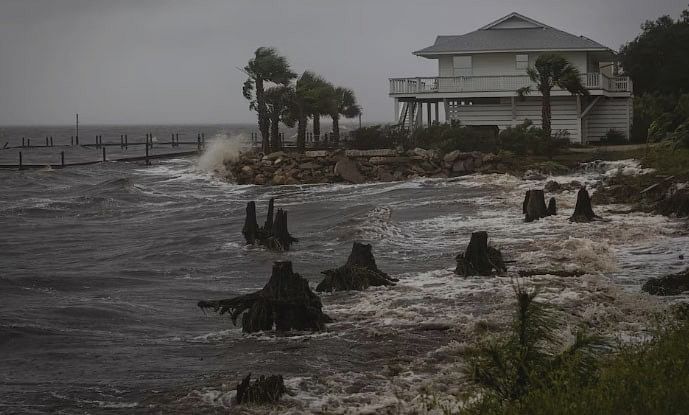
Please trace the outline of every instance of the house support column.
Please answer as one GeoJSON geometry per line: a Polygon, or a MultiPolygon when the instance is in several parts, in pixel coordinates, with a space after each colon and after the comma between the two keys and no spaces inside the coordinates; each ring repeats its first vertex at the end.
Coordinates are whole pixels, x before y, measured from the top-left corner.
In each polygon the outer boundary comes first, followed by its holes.
{"type": "Polygon", "coordinates": [[[421,101],[416,101],[417,103],[417,114],[416,127],[423,127],[423,102],[421,101]]]}
{"type": "Polygon", "coordinates": [[[582,118],[581,116],[582,112],[581,97],[580,95],[576,95],[576,106],[577,122],[577,126],[579,143],[584,143],[583,129],[582,124],[582,118]]]}
{"type": "Polygon", "coordinates": [[[437,100],[435,103],[435,122],[439,124],[440,120],[439,113],[439,103],[437,100]]]}
{"type": "Polygon", "coordinates": [[[445,122],[448,123],[452,120],[450,120],[449,111],[449,100],[445,98],[443,101],[445,113],[445,122]]]}
{"type": "Polygon", "coordinates": [[[432,123],[432,109],[431,102],[427,102],[427,125],[430,127],[432,123]]]}
{"type": "Polygon", "coordinates": [[[398,98],[394,98],[394,120],[395,124],[398,124],[399,122],[400,113],[399,100],[398,98]]]}
{"type": "Polygon", "coordinates": [[[512,125],[513,127],[516,123],[516,99],[513,95],[511,98],[511,111],[512,121],[512,125]]]}

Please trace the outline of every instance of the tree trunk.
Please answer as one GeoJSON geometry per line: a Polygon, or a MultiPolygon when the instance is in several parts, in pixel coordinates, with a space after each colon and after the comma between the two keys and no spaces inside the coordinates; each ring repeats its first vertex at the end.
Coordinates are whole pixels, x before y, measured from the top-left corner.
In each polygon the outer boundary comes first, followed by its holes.
{"type": "Polygon", "coordinates": [[[297,135],[297,148],[298,152],[303,153],[305,152],[306,135],[307,121],[306,116],[301,116],[298,120],[297,135]]]}
{"type": "Polygon", "coordinates": [[[577,195],[577,199],[574,213],[569,220],[573,222],[579,222],[584,223],[589,222],[602,219],[595,214],[592,209],[591,200],[590,196],[586,188],[582,187],[579,191],[577,195]]]}
{"type": "Polygon", "coordinates": [[[281,144],[279,134],[279,130],[280,116],[279,112],[274,109],[272,116],[270,128],[271,128],[270,132],[271,140],[271,151],[275,152],[281,150],[281,144]]]}
{"type": "Polygon", "coordinates": [[[394,285],[397,280],[390,277],[385,273],[378,269],[372,251],[372,245],[354,242],[351,252],[345,265],[336,269],[327,270],[322,272],[325,276],[322,282],[317,286],[316,291],[321,292],[342,291],[357,290],[361,291],[371,286],[394,285]]]}
{"type": "Polygon", "coordinates": [[[255,202],[252,201],[247,203],[245,222],[242,231],[247,244],[255,244],[259,236],[259,228],[256,219],[256,209],[255,202]]]}
{"type": "Polygon", "coordinates": [[[494,272],[501,273],[506,271],[506,269],[502,255],[500,251],[492,247],[488,246],[488,236],[486,231],[472,233],[470,241],[464,253],[458,254],[456,258],[457,266],[455,274],[467,277],[476,275],[485,276],[492,275],[494,272]]]}
{"type": "Polygon", "coordinates": [[[236,400],[237,404],[249,403],[252,404],[272,404],[278,402],[283,394],[288,393],[284,384],[284,380],[282,376],[278,375],[268,377],[260,376],[253,384],[250,382],[251,372],[236,387],[236,400]]]}
{"type": "Polygon", "coordinates": [[[333,140],[333,143],[337,145],[339,142],[340,137],[339,120],[339,114],[333,114],[332,117],[333,140]]]}
{"type": "Polygon", "coordinates": [[[262,139],[262,150],[264,154],[268,154],[270,152],[269,129],[270,122],[266,103],[265,101],[263,79],[259,78],[255,79],[256,91],[256,96],[259,128],[262,139]]]}
{"type": "Polygon", "coordinates": [[[313,117],[313,128],[314,140],[317,144],[318,143],[320,139],[320,114],[316,113],[314,113],[312,117],[313,117]]]}
{"type": "Polygon", "coordinates": [[[548,204],[547,212],[547,216],[553,216],[557,215],[557,210],[556,199],[552,196],[548,204]]]}
{"type": "Polygon", "coordinates": [[[525,221],[528,223],[548,216],[548,210],[545,203],[544,192],[543,190],[528,190],[523,203],[523,212],[525,215],[525,221]]]}
{"type": "Polygon", "coordinates": [[[551,101],[550,90],[543,90],[542,93],[542,128],[545,134],[547,139],[551,139],[551,101]]]}
{"type": "Polygon", "coordinates": [[[322,304],[319,297],[311,291],[307,280],[293,272],[291,261],[274,262],[270,280],[260,291],[229,299],[209,301],[199,301],[198,306],[203,310],[210,309],[221,314],[229,313],[232,321],[236,325],[237,317],[242,316],[242,330],[247,333],[275,330],[281,332],[293,330],[301,330],[320,331],[325,328],[325,324],[333,321],[322,312],[322,304]]]}
{"type": "MultiPolygon", "coordinates": [[[[274,198],[271,198],[269,202],[268,212],[267,215],[264,225],[263,229],[269,232],[271,231],[273,227],[274,205],[274,198]]],[[[255,202],[251,202],[249,203],[253,203],[255,202]]],[[[254,215],[255,217],[255,212],[254,215]]]]}

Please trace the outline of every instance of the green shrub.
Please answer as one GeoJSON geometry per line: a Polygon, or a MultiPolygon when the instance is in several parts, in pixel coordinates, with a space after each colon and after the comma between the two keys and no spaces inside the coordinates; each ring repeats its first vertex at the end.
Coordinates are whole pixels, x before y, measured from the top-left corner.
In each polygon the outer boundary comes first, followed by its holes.
{"type": "Polygon", "coordinates": [[[361,150],[378,149],[393,148],[405,144],[408,139],[408,133],[398,126],[384,125],[373,125],[375,126],[364,127],[357,129],[352,132],[352,139],[348,144],[351,148],[361,150]]]}
{"type": "Polygon", "coordinates": [[[408,148],[419,147],[427,149],[436,149],[443,153],[448,153],[455,150],[459,150],[465,152],[473,151],[488,152],[496,152],[498,149],[497,128],[465,126],[461,126],[460,123],[455,121],[450,123],[433,125],[427,128],[423,128],[415,130],[406,146],[408,148]]]}
{"type": "Polygon", "coordinates": [[[510,127],[500,132],[499,139],[499,144],[501,149],[507,150],[519,155],[543,155],[552,156],[560,149],[568,147],[569,143],[568,133],[564,131],[559,132],[551,138],[546,137],[545,132],[540,128],[533,126],[532,120],[526,120],[525,122],[514,127],[510,127]]]}
{"type": "Polygon", "coordinates": [[[621,132],[615,129],[611,129],[606,132],[605,136],[601,140],[601,144],[606,145],[620,145],[629,144],[626,136],[621,132]]]}

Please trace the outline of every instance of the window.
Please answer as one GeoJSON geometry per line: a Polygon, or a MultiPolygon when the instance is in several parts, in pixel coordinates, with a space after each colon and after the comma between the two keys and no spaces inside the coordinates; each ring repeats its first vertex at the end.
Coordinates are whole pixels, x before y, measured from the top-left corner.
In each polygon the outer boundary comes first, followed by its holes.
{"type": "Polygon", "coordinates": [[[528,68],[529,63],[529,59],[527,54],[519,54],[517,55],[516,56],[516,69],[520,70],[524,70],[528,68]]]}
{"type": "Polygon", "coordinates": [[[453,56],[453,62],[454,76],[472,76],[472,56],[453,56]]]}

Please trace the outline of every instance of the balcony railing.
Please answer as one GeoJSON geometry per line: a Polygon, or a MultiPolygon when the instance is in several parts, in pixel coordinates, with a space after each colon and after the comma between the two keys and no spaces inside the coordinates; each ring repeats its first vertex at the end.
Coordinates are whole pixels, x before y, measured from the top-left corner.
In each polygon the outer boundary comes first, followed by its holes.
{"type": "MultiPolygon", "coordinates": [[[[500,92],[513,92],[522,87],[530,86],[535,90],[536,86],[527,75],[501,75],[497,76],[476,76],[442,77],[390,78],[390,94],[455,93],[500,92]]],[[[599,73],[586,73],[581,75],[582,84],[589,90],[602,90],[610,92],[632,92],[632,83],[628,77],[620,76],[611,78],[599,73]]]]}

